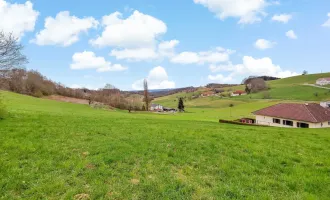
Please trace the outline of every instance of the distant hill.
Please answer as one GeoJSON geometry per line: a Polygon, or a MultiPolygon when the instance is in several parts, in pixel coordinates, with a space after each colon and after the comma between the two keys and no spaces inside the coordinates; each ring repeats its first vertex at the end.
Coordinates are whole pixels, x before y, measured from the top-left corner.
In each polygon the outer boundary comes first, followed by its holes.
{"type": "MultiPolygon", "coordinates": [[[[197,88],[191,86],[191,87],[178,88],[168,89],[157,89],[149,90],[150,95],[152,98],[156,98],[164,96],[166,96],[177,93],[182,92],[193,92],[197,90],[197,88]]],[[[136,94],[143,95],[144,91],[142,90],[138,91],[125,91],[124,93],[132,94],[136,94]]]]}
{"type": "Polygon", "coordinates": [[[263,79],[265,81],[269,81],[276,80],[280,79],[280,78],[269,76],[250,76],[247,78],[243,79],[242,84],[245,84],[249,82],[254,79],[259,78],[263,79]]]}
{"type": "Polygon", "coordinates": [[[239,85],[240,84],[223,84],[213,83],[209,83],[211,84],[207,84],[206,87],[209,88],[213,88],[211,89],[215,88],[218,88],[231,87],[239,85]]]}
{"type": "MultiPolygon", "coordinates": [[[[273,99],[294,100],[317,101],[326,100],[330,100],[330,87],[327,89],[314,87],[306,84],[315,84],[317,79],[326,77],[330,77],[330,73],[323,73],[319,74],[302,75],[270,81],[266,81],[270,89],[266,91],[253,94],[243,97],[243,96],[236,98],[262,99],[269,95],[268,99],[269,98],[273,99]]],[[[242,89],[245,87],[243,86],[240,88],[242,89]]]]}
{"type": "MultiPolygon", "coordinates": [[[[317,79],[326,77],[330,77],[330,73],[323,73],[321,74],[315,74],[303,75],[275,80],[267,81],[267,85],[269,86],[269,90],[257,93],[235,97],[221,99],[224,100],[229,99],[233,100],[242,101],[252,101],[256,99],[288,100],[309,101],[319,101],[330,100],[330,85],[329,89],[319,88],[304,84],[315,84],[317,79]]],[[[219,102],[220,97],[214,96],[215,97],[195,98],[191,98],[198,95],[205,90],[210,90],[210,88],[201,88],[196,91],[192,92],[181,92],[155,99],[155,102],[160,103],[164,105],[171,106],[175,106],[177,102],[175,101],[179,97],[185,97],[185,104],[196,107],[197,106],[217,107],[222,106],[223,102],[219,102]]],[[[222,88],[221,90],[226,92],[231,91],[240,90],[244,90],[245,86],[243,85],[236,85],[222,88]]]]}

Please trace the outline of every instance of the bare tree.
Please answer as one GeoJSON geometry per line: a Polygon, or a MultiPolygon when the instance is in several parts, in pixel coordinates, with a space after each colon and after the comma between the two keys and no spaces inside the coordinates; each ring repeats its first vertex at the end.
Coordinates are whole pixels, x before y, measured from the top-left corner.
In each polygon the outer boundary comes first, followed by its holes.
{"type": "Polygon", "coordinates": [[[246,84],[246,89],[244,90],[248,93],[252,93],[250,92],[254,93],[265,90],[269,89],[268,88],[266,82],[261,78],[257,78],[253,79],[246,84]]]}
{"type": "Polygon", "coordinates": [[[19,68],[23,66],[28,62],[27,58],[21,53],[23,46],[19,43],[18,42],[18,38],[14,37],[12,33],[10,33],[6,34],[5,32],[1,31],[0,32],[0,81],[6,79],[8,75],[9,70],[16,68],[19,68]]]}
{"type": "Polygon", "coordinates": [[[143,82],[144,86],[144,100],[146,107],[146,111],[150,110],[149,109],[149,104],[150,100],[149,97],[148,84],[147,79],[144,79],[144,84],[143,82]]]}

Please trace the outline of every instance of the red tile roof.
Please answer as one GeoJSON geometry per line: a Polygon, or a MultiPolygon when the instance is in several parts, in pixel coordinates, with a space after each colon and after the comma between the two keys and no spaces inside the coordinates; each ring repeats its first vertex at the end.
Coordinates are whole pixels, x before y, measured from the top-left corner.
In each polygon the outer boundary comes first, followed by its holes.
{"type": "Polygon", "coordinates": [[[294,120],[308,122],[318,123],[323,122],[330,121],[330,110],[323,107],[318,104],[314,103],[305,104],[285,103],[282,103],[275,105],[256,111],[252,114],[266,116],[275,117],[294,120]]]}
{"type": "Polygon", "coordinates": [[[245,94],[246,92],[242,90],[236,90],[238,91],[234,91],[233,94],[245,94]]]}

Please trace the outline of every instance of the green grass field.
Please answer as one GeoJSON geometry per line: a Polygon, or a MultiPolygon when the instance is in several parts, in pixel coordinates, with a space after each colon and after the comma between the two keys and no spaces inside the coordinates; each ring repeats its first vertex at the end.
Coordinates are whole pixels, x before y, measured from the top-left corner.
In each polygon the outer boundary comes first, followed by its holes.
{"type": "MultiPolygon", "coordinates": [[[[218,116],[230,118],[227,106],[214,109],[188,108],[188,113],[173,115],[134,113],[130,114],[126,111],[114,111],[96,110],[87,106],[34,98],[7,92],[2,92],[9,113],[8,117],[0,122],[0,199],[80,199],[161,199],[328,199],[330,195],[330,138],[329,129],[312,130],[308,129],[286,129],[229,125],[217,123],[218,116]]],[[[251,102],[246,101],[232,108],[242,115],[247,115],[253,110],[274,102],[261,101],[251,102]]]]}

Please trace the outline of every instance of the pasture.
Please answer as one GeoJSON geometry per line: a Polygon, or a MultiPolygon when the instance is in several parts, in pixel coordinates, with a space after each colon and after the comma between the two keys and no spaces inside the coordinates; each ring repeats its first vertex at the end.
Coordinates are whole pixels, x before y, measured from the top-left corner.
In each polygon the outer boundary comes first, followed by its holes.
{"type": "MultiPolygon", "coordinates": [[[[208,107],[201,104],[187,108],[187,113],[168,115],[145,113],[130,113],[118,110],[97,110],[88,106],[30,97],[7,92],[2,92],[9,115],[5,120],[0,120],[0,199],[151,199],[327,199],[330,195],[330,184],[329,180],[330,170],[330,138],[329,129],[312,130],[308,129],[285,129],[266,127],[237,126],[217,123],[218,118],[233,118],[239,116],[246,116],[256,109],[276,103],[276,101],[263,101],[237,100],[237,104],[232,108],[228,107],[229,100],[216,100],[208,107]]],[[[169,106],[173,102],[168,101],[169,106]]]]}

